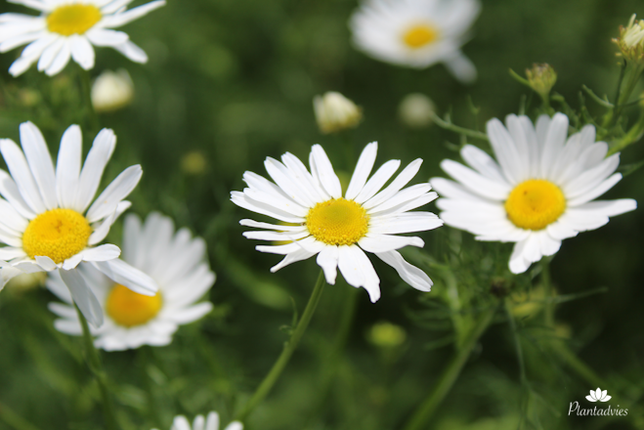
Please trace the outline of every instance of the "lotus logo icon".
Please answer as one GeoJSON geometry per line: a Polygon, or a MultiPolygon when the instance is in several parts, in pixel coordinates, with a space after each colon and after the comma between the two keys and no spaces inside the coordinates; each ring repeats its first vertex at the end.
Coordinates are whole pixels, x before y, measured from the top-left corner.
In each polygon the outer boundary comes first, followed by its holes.
{"type": "Polygon", "coordinates": [[[596,402],[598,401],[605,402],[609,401],[612,397],[612,396],[607,395],[607,390],[603,390],[603,391],[599,388],[595,389],[597,390],[590,390],[590,395],[586,395],[586,399],[591,402],[596,402]]]}

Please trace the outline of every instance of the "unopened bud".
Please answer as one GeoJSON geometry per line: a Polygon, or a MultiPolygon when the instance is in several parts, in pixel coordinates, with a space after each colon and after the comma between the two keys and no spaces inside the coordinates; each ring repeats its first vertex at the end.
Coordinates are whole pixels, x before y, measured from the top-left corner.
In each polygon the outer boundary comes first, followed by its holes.
{"type": "Polygon", "coordinates": [[[620,36],[611,40],[616,43],[620,51],[617,55],[622,56],[628,61],[642,61],[644,58],[644,20],[636,21],[636,14],[633,14],[627,27],[619,26],[620,36]]]}
{"type": "Polygon", "coordinates": [[[423,128],[432,124],[432,119],[435,112],[435,106],[431,99],[423,94],[419,93],[411,93],[404,97],[399,106],[398,113],[400,120],[406,125],[411,128],[423,128]]]}
{"type": "Polygon", "coordinates": [[[526,69],[526,77],[531,88],[543,98],[547,98],[552,88],[555,84],[557,79],[557,75],[553,68],[548,63],[538,64],[535,63],[531,69],[526,69]]]}
{"type": "Polygon", "coordinates": [[[405,341],[407,336],[405,330],[399,326],[385,321],[381,321],[373,325],[368,333],[368,339],[373,345],[384,349],[395,348],[401,346],[405,341]]]}
{"type": "Polygon", "coordinates": [[[119,68],[118,72],[106,71],[97,77],[92,87],[91,93],[92,103],[96,112],[110,112],[115,111],[124,107],[130,103],[133,97],[134,89],[132,81],[127,71],[119,68]]]}
{"type": "Polygon", "coordinates": [[[337,132],[345,129],[357,127],[362,118],[362,111],[355,103],[345,97],[341,94],[336,92],[328,92],[321,96],[316,96],[313,101],[315,117],[320,131],[325,134],[337,132]]]}
{"type": "Polygon", "coordinates": [[[192,175],[198,175],[203,174],[207,166],[207,162],[206,158],[202,152],[198,151],[191,151],[184,155],[181,160],[181,169],[185,174],[192,175]]]}

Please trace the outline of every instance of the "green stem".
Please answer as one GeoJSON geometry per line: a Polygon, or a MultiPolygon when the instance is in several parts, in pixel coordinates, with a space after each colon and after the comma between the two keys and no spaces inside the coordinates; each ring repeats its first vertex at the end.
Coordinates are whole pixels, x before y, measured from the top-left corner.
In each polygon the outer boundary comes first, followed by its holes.
{"type": "Polygon", "coordinates": [[[450,390],[460,374],[478,340],[486,330],[490,324],[497,308],[490,308],[484,312],[482,316],[471,331],[469,336],[444,370],[430,393],[415,412],[404,428],[406,430],[419,430],[427,428],[427,423],[436,409],[450,390]]]}
{"type": "Polygon", "coordinates": [[[558,356],[567,366],[592,387],[605,387],[609,385],[601,377],[596,374],[594,370],[581,360],[576,354],[572,352],[566,344],[562,341],[557,340],[552,343],[553,350],[558,356]]]}
{"type": "Polygon", "coordinates": [[[76,304],[75,305],[76,309],[82,329],[82,337],[85,348],[87,364],[96,379],[98,384],[103,406],[105,424],[107,430],[119,430],[115,417],[114,409],[108,386],[107,376],[102,366],[98,352],[95,347],[93,341],[89,328],[88,323],[86,319],[76,304]]]}
{"type": "Polygon", "coordinates": [[[160,428],[162,424],[156,399],[154,394],[153,385],[149,372],[150,365],[151,361],[150,356],[152,352],[148,346],[143,346],[138,349],[137,353],[142,371],[142,377],[144,380],[144,384],[148,400],[148,414],[149,418],[155,427],[160,428]]]}
{"type": "Polygon", "coordinates": [[[39,429],[22,417],[9,408],[4,404],[0,402],[0,420],[15,430],[39,430],[39,429]]]}
{"type": "Polygon", "coordinates": [[[643,110],[637,123],[633,125],[631,129],[618,141],[610,148],[607,154],[607,157],[615,153],[622,151],[626,147],[632,143],[639,141],[644,134],[644,110],[643,110]]]}
{"type": "Polygon", "coordinates": [[[549,264],[551,258],[545,257],[540,260],[541,270],[541,282],[545,292],[544,315],[544,321],[546,326],[554,328],[554,309],[555,305],[554,300],[554,290],[552,285],[549,264]]]}
{"type": "Polygon", "coordinates": [[[91,80],[89,72],[85,70],[78,66],[78,70],[80,79],[82,96],[85,107],[90,128],[91,133],[97,133],[99,128],[99,124],[98,117],[94,109],[91,97],[91,80]]]}
{"type": "Polygon", "coordinates": [[[431,116],[434,123],[442,128],[464,135],[474,138],[486,141],[490,141],[489,140],[488,136],[484,133],[475,130],[471,130],[463,127],[457,126],[451,123],[444,120],[434,113],[432,113],[431,116]]]}
{"type": "Polygon", "coordinates": [[[268,394],[285,368],[303,335],[307,327],[316,308],[322,293],[325,280],[323,270],[319,275],[315,286],[307,304],[303,314],[289,340],[285,345],[282,352],[273,366],[253,395],[240,412],[235,416],[235,420],[243,421],[268,394]]]}

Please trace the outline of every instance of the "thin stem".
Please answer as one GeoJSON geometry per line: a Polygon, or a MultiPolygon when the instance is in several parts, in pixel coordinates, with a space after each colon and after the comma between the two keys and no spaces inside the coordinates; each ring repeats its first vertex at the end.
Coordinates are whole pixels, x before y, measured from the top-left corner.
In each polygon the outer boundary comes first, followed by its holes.
{"type": "Polygon", "coordinates": [[[235,416],[235,420],[243,421],[268,394],[286,366],[308,326],[312,316],[316,308],[322,293],[325,282],[324,274],[321,270],[315,286],[312,292],[303,314],[289,340],[285,345],[282,352],[273,366],[251,398],[239,413],[235,416]]]}
{"type": "Polygon", "coordinates": [[[140,364],[142,372],[142,377],[144,380],[144,384],[148,400],[148,415],[150,419],[155,427],[161,427],[162,423],[160,417],[159,410],[154,393],[153,386],[153,381],[152,381],[148,370],[150,367],[151,359],[150,357],[152,352],[148,346],[143,346],[138,349],[137,354],[140,364]]]}
{"type": "Polygon", "coordinates": [[[82,97],[84,106],[87,113],[86,117],[87,117],[91,131],[94,133],[98,131],[99,126],[98,117],[94,109],[91,97],[91,81],[89,72],[85,70],[78,66],[78,73],[80,78],[82,97]]]}
{"type": "Polygon", "coordinates": [[[442,128],[456,132],[456,133],[486,141],[490,141],[489,140],[488,136],[484,133],[477,131],[458,126],[444,120],[437,115],[433,113],[431,115],[433,120],[435,124],[442,128]]]}
{"type": "Polygon", "coordinates": [[[552,344],[553,350],[565,364],[592,387],[606,387],[608,384],[574,353],[570,349],[563,341],[554,341],[552,344]]]}
{"type": "Polygon", "coordinates": [[[413,415],[404,428],[406,430],[419,430],[427,428],[427,423],[436,409],[450,390],[460,374],[478,340],[486,330],[491,322],[497,308],[490,308],[484,312],[482,316],[471,331],[469,336],[444,370],[434,388],[413,415]]]}
{"type": "Polygon", "coordinates": [[[95,347],[93,341],[89,328],[88,323],[86,319],[76,304],[75,305],[76,309],[82,329],[82,337],[85,348],[87,364],[96,379],[98,384],[103,406],[105,423],[107,430],[119,430],[114,413],[114,409],[107,382],[107,376],[103,369],[98,352],[95,347]]]}
{"type": "Polygon", "coordinates": [[[550,269],[549,264],[551,260],[547,257],[543,257],[540,263],[541,267],[541,279],[542,285],[545,291],[544,320],[547,327],[554,327],[554,292],[551,280],[550,269]]]}
{"type": "Polygon", "coordinates": [[[39,430],[39,429],[22,417],[2,403],[0,403],[0,422],[3,422],[15,430],[39,430]]]}

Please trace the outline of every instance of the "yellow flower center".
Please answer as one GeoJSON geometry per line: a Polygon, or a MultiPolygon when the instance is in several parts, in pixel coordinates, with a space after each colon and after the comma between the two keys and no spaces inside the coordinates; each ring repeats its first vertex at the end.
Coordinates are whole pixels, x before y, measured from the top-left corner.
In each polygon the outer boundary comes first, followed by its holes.
{"type": "Polygon", "coordinates": [[[23,234],[22,241],[24,250],[31,259],[37,256],[46,256],[52,259],[57,264],[61,263],[86,248],[92,229],[85,217],[72,209],[62,209],[58,208],[41,213],[29,223],[23,234]]]}
{"type": "Polygon", "coordinates": [[[403,38],[404,43],[410,48],[415,49],[423,47],[436,41],[439,36],[438,30],[433,26],[425,24],[421,24],[412,27],[404,33],[403,38]]]}
{"type": "Polygon", "coordinates": [[[97,23],[101,20],[102,16],[100,9],[93,5],[85,4],[69,4],[58,7],[51,13],[46,18],[48,30],[51,32],[60,34],[66,36],[70,36],[74,34],[83,34],[93,27],[97,23]]]}
{"type": "Polygon", "coordinates": [[[365,209],[359,204],[351,200],[347,200],[343,198],[329,200],[318,204],[309,210],[307,215],[305,224],[310,233],[319,241],[329,245],[350,245],[355,243],[361,239],[367,232],[370,218],[365,209]]]}
{"type": "Polygon", "coordinates": [[[566,206],[566,200],[560,188],[549,181],[540,179],[530,179],[516,186],[511,192],[504,206],[510,221],[515,225],[520,228],[532,230],[540,230],[558,219],[564,213],[566,206]]]}
{"type": "Polygon", "coordinates": [[[107,313],[115,323],[122,326],[129,327],[145,324],[156,316],[162,307],[163,301],[159,291],[153,296],[147,296],[137,293],[122,285],[116,284],[112,289],[107,299],[105,308],[107,313]]]}

